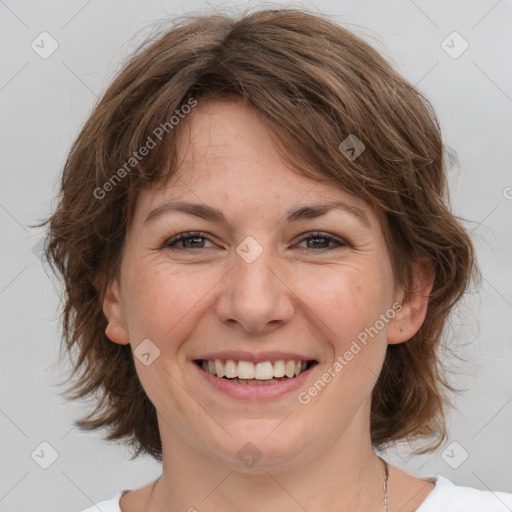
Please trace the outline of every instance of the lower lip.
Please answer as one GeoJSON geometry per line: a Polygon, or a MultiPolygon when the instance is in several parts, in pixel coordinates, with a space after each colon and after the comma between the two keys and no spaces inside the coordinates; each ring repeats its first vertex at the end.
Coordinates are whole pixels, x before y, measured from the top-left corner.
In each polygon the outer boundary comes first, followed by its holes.
{"type": "Polygon", "coordinates": [[[277,383],[266,385],[249,385],[236,383],[224,378],[219,378],[204,370],[196,363],[192,363],[199,372],[203,379],[211,386],[217,390],[234,398],[245,400],[263,400],[277,398],[291,393],[298,390],[309,376],[316,364],[304,371],[298,376],[288,380],[284,380],[277,383]]]}

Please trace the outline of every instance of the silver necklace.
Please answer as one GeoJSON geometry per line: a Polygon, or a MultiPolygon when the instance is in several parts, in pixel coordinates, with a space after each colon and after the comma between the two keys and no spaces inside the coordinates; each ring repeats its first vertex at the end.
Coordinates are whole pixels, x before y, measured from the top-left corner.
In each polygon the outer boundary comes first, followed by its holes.
{"type": "MultiPolygon", "coordinates": [[[[379,456],[379,459],[383,462],[384,468],[384,482],[383,486],[384,492],[384,508],[385,512],[388,512],[388,485],[389,471],[387,462],[379,456]]],[[[152,496],[156,486],[156,483],[160,480],[161,476],[154,482],[147,504],[146,511],[148,511],[152,496]]]]}

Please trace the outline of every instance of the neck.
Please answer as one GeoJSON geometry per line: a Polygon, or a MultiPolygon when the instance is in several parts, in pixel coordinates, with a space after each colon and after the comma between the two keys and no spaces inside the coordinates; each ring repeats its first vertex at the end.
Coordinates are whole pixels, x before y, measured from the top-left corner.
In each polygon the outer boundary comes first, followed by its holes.
{"type": "Polygon", "coordinates": [[[168,512],[172,510],[180,510],[208,512],[221,510],[228,512],[242,510],[253,512],[264,510],[297,511],[299,507],[311,512],[326,511],[346,512],[355,510],[384,511],[383,464],[374,451],[369,438],[361,438],[361,425],[352,424],[344,436],[314,455],[307,447],[286,462],[265,465],[260,462],[250,469],[242,470],[227,462],[223,464],[220,459],[181,441],[179,437],[173,437],[161,422],[160,429],[163,447],[163,471],[153,490],[147,512],[168,512]]]}

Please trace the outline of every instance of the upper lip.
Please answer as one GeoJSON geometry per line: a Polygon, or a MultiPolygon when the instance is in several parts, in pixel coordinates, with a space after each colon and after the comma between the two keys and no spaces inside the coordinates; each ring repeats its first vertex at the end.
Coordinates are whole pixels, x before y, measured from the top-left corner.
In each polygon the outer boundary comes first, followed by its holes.
{"type": "Polygon", "coordinates": [[[267,351],[255,353],[238,350],[228,350],[212,353],[206,353],[192,359],[195,361],[200,360],[224,360],[249,361],[255,363],[267,361],[272,361],[283,360],[288,361],[292,360],[297,361],[299,360],[304,361],[315,361],[313,358],[295,353],[280,351],[267,351]]]}

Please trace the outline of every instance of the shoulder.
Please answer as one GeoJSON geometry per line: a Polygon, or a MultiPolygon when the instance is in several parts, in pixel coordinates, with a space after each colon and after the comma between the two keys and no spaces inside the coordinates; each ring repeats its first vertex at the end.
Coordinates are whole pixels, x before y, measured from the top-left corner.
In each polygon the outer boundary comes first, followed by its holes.
{"type": "Polygon", "coordinates": [[[98,512],[99,509],[102,512],[122,512],[121,508],[119,503],[121,498],[124,493],[128,492],[128,490],[121,490],[112,498],[108,500],[102,501],[88,508],[79,512],[98,512]]]}
{"type": "Polygon", "coordinates": [[[489,490],[481,490],[469,487],[455,485],[449,480],[439,475],[428,480],[434,481],[435,485],[434,488],[416,512],[508,512],[512,511],[512,494],[503,492],[497,492],[489,490]]]}

